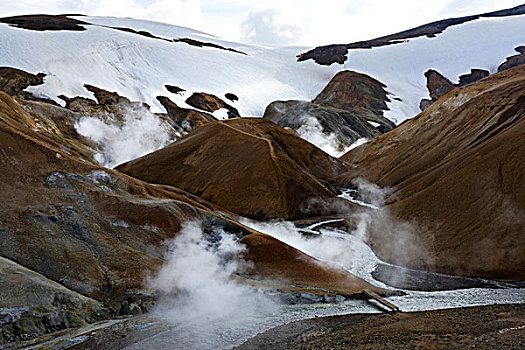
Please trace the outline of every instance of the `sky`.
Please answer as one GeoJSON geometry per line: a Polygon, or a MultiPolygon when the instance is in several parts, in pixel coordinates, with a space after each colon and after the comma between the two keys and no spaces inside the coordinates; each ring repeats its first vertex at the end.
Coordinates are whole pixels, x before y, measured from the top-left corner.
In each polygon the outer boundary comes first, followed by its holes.
{"type": "Polygon", "coordinates": [[[347,43],[375,38],[441,19],[476,14],[513,7],[522,4],[524,0],[395,0],[325,0],[321,1],[297,0],[153,0],[0,0],[0,16],[42,13],[50,14],[77,13],[89,15],[126,17],[138,18],[184,26],[203,31],[230,41],[268,45],[314,46],[338,43],[347,43]]]}

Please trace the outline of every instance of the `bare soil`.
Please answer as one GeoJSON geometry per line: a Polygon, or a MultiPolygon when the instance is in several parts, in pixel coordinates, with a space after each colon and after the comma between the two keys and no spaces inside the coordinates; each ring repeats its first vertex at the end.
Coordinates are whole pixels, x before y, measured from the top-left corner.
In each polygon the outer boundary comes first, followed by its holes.
{"type": "Polygon", "coordinates": [[[496,305],[440,310],[409,313],[367,314],[356,314],[309,319],[295,322],[271,329],[247,341],[236,349],[381,349],[461,349],[470,348],[493,349],[525,349],[525,304],[511,304],[509,305],[496,305]]]}

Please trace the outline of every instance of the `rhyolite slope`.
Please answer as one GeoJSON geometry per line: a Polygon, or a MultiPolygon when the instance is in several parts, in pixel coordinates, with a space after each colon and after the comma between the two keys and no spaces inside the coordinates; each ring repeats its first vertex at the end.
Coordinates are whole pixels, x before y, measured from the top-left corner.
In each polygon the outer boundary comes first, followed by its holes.
{"type": "Polygon", "coordinates": [[[349,184],[357,177],[363,177],[375,183],[392,188],[392,193],[387,200],[387,206],[396,217],[418,223],[422,228],[419,233],[423,245],[419,248],[430,256],[428,261],[406,259],[412,252],[405,250],[392,251],[387,240],[397,239],[395,235],[387,239],[377,231],[371,238],[373,248],[384,261],[406,264],[410,267],[478,277],[521,280],[525,279],[525,182],[525,168],[522,161],[525,157],[525,67],[521,66],[496,74],[472,84],[450,91],[417,117],[405,122],[393,131],[347,153],[340,158],[356,168],[341,177],[349,184]]]}

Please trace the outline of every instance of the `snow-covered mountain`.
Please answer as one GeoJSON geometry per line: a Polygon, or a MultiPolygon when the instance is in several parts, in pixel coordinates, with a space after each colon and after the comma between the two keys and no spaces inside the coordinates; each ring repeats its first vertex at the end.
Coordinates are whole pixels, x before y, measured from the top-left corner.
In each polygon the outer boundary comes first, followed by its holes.
{"type": "Polygon", "coordinates": [[[424,73],[429,69],[435,69],[453,82],[472,68],[481,68],[493,73],[505,58],[515,53],[514,48],[524,43],[525,14],[490,18],[480,18],[449,27],[434,37],[423,36],[405,40],[401,43],[368,49],[355,49],[350,51],[348,60],[342,65],[321,66],[311,61],[297,62],[296,56],[308,49],[303,47],[265,47],[228,42],[207,34],[187,28],[141,20],[107,17],[70,17],[85,22],[83,31],[38,31],[19,28],[0,22],[0,66],[11,66],[35,73],[42,72],[48,73],[44,85],[29,88],[33,93],[57,100],[58,95],[91,97],[83,87],[86,83],[117,92],[133,100],[139,100],[161,109],[156,96],[167,95],[180,106],[185,106],[184,100],[193,92],[202,91],[220,96],[230,92],[240,97],[235,106],[243,116],[261,116],[266,106],[274,100],[300,99],[309,100],[315,97],[338,71],[346,69],[364,73],[386,84],[392,98],[384,115],[398,123],[419,113],[419,100],[428,97],[424,73]],[[187,90],[183,95],[170,93],[165,89],[164,84],[174,85],[187,90]],[[214,44],[215,47],[189,45],[190,38],[200,44],[214,44]],[[177,42],[172,39],[186,39],[177,42]]]}

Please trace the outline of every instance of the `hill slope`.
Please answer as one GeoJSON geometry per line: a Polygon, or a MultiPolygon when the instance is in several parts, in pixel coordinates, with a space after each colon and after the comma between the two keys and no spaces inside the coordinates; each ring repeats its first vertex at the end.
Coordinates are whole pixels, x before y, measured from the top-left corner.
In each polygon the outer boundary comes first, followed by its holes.
{"type": "Polygon", "coordinates": [[[343,208],[348,208],[345,202],[337,198],[326,180],[349,168],[346,164],[332,157],[300,138],[292,131],[287,131],[264,119],[254,118],[238,118],[203,125],[188,135],[167,147],[117,167],[119,171],[151,183],[164,184],[179,187],[238,214],[259,219],[278,218],[293,219],[313,215],[328,214],[337,210],[339,205],[343,208]]]}
{"type": "MultiPolygon", "coordinates": [[[[391,186],[395,190],[389,201],[389,207],[399,217],[417,222],[428,227],[431,234],[423,234],[434,260],[435,266],[412,266],[419,268],[431,268],[437,271],[495,278],[525,279],[525,249],[523,243],[525,220],[525,168],[522,161],[525,157],[525,67],[521,66],[494,75],[477,82],[449,92],[423,113],[401,125],[393,131],[347,153],[341,158],[358,168],[343,176],[347,181],[360,175],[382,186],[391,186]]],[[[386,246],[377,241],[375,247],[383,259],[394,262],[399,261],[401,257],[389,252],[386,246]]]]}

